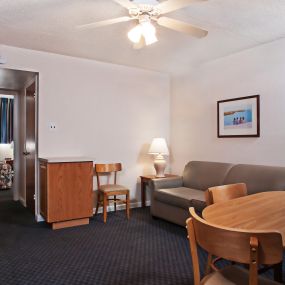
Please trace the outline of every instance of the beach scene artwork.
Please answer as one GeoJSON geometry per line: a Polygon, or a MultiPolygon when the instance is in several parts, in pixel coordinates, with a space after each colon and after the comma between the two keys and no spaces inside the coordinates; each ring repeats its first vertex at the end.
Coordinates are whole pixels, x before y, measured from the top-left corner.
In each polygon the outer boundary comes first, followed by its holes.
{"type": "Polygon", "coordinates": [[[224,108],[224,114],[223,112],[224,118],[224,129],[251,129],[252,127],[253,110],[252,104],[242,104],[244,105],[239,105],[231,106],[224,108]]]}
{"type": "Polygon", "coordinates": [[[217,134],[219,138],[228,137],[260,137],[260,122],[259,118],[260,108],[260,95],[254,95],[252,96],[242,97],[223,100],[217,102],[217,134]]]}

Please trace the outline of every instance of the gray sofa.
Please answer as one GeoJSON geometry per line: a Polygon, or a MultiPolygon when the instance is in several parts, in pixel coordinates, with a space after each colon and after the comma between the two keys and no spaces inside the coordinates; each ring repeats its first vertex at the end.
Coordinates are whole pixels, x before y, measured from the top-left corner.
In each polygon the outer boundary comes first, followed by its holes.
{"type": "Polygon", "coordinates": [[[206,205],[205,200],[204,191],[213,186],[224,185],[242,182],[247,184],[248,194],[253,194],[259,192],[279,190],[285,190],[285,167],[241,164],[235,164],[214,162],[196,161],[191,161],[186,165],[182,176],[178,178],[165,178],[152,180],[150,187],[151,193],[151,213],[153,217],[161,218],[180,225],[185,225],[185,221],[189,216],[189,207],[194,207],[198,212],[202,212],[206,205]]]}

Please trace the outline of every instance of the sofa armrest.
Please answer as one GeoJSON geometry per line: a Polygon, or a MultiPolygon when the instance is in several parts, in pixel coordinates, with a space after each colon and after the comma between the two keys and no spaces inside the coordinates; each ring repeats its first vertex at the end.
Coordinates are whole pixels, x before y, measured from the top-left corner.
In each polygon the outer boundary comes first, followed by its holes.
{"type": "Polygon", "coordinates": [[[160,189],[171,188],[182,187],[183,185],[183,181],[182,177],[169,177],[165,178],[160,178],[152,180],[150,185],[151,190],[154,191],[160,189]]]}

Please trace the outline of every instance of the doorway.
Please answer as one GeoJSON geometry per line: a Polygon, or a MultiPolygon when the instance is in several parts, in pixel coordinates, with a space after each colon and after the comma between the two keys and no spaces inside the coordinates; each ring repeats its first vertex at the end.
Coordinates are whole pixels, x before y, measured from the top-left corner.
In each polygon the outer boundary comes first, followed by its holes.
{"type": "Polygon", "coordinates": [[[13,160],[14,156],[13,147],[13,123],[14,95],[0,94],[0,123],[1,121],[0,128],[0,201],[4,201],[11,200],[13,197],[12,187],[13,183],[13,160]]]}
{"type": "MultiPolygon", "coordinates": [[[[13,169],[12,202],[19,203],[30,211],[37,216],[37,181],[38,177],[37,173],[38,147],[38,139],[37,135],[38,121],[38,73],[33,72],[0,68],[0,94],[3,93],[14,97],[13,132],[13,143],[11,144],[14,152],[12,165],[13,169]]],[[[4,121],[0,121],[0,127],[3,122],[4,121]]],[[[2,161],[7,164],[8,161],[2,161]]],[[[0,152],[1,150],[1,143],[0,145],[0,152]]]]}

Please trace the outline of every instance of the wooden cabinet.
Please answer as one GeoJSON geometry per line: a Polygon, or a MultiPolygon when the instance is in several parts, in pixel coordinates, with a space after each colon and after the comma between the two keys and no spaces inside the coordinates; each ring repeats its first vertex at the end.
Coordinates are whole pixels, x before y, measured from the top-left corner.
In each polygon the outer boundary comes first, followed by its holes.
{"type": "Polygon", "coordinates": [[[40,214],[47,219],[47,180],[47,163],[41,161],[40,164],[40,214]]]}
{"type": "Polygon", "coordinates": [[[80,161],[80,159],[60,159],[40,159],[40,213],[45,219],[47,223],[51,223],[53,229],[73,226],[87,224],[89,223],[89,219],[93,214],[93,202],[92,198],[93,180],[93,161],[80,161]]]}

